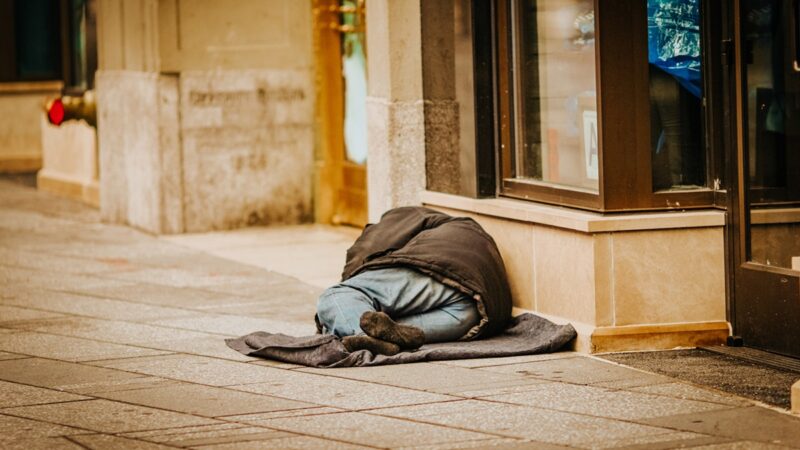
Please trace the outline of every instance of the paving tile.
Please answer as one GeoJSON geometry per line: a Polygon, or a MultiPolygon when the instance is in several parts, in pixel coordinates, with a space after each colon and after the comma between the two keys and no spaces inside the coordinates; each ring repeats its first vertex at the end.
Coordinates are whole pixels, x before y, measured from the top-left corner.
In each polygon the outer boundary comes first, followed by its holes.
{"type": "Polygon", "coordinates": [[[94,394],[103,398],[179,412],[209,417],[227,416],[305,408],[314,406],[307,403],[221,388],[182,383],[172,383],[174,384],[144,389],[140,389],[94,394]]]}
{"type": "Polygon", "coordinates": [[[4,441],[0,440],[0,446],[5,450],[83,450],[86,448],[70,440],[73,438],[59,437],[27,438],[16,439],[12,441],[4,441]]]}
{"type": "Polygon", "coordinates": [[[30,439],[70,435],[85,433],[87,431],[71,427],[46,422],[7,415],[5,409],[0,415],[0,447],[4,448],[11,442],[18,441],[24,439],[30,439]]]}
{"type": "Polygon", "coordinates": [[[18,321],[63,317],[63,315],[51,312],[13,306],[9,306],[5,301],[4,304],[0,305],[0,323],[18,321]]]}
{"type": "Polygon", "coordinates": [[[21,331],[13,334],[0,334],[0,350],[40,357],[68,361],[87,361],[105,359],[142,356],[151,356],[165,354],[170,352],[95,341],[86,339],[32,332],[21,331]]]}
{"type": "Polygon", "coordinates": [[[562,450],[574,448],[563,446],[520,439],[508,438],[493,438],[495,439],[478,440],[450,443],[444,444],[397,447],[397,450],[433,450],[456,449],[481,449],[504,450],[527,450],[531,449],[542,450],[562,450]]]}
{"type": "Polygon", "coordinates": [[[354,410],[393,405],[405,405],[452,400],[454,397],[396,387],[294,371],[262,367],[268,371],[262,383],[230,386],[230,388],[256,393],[269,395],[322,405],[354,410]]]}
{"type": "Polygon", "coordinates": [[[692,447],[693,450],[784,450],[790,448],[781,445],[769,444],[761,442],[747,441],[738,441],[726,443],[714,444],[692,447]]]}
{"type": "Polygon", "coordinates": [[[504,388],[543,383],[543,381],[513,374],[487,372],[461,367],[445,366],[427,363],[348,368],[326,369],[299,369],[299,371],[382,384],[445,394],[458,395],[470,391],[498,390],[504,388]]]}
{"type": "Polygon", "coordinates": [[[741,440],[747,440],[800,448],[800,417],[784,414],[760,407],[746,407],[698,413],[684,414],[643,420],[639,422],[656,426],[660,426],[741,440]]]}
{"type": "Polygon", "coordinates": [[[514,356],[508,357],[486,358],[481,358],[454,360],[436,361],[431,363],[435,364],[473,368],[477,368],[495,366],[500,366],[557,359],[562,359],[580,357],[581,355],[574,352],[564,351],[566,352],[559,352],[543,354],[514,356]]]}
{"type": "Polygon", "coordinates": [[[662,450],[678,448],[696,448],[703,445],[710,444],[716,444],[728,442],[729,440],[722,438],[687,432],[672,431],[662,434],[649,435],[603,442],[589,443],[586,447],[592,449],[623,449],[632,450],[637,449],[658,450],[662,450]]]}
{"type": "Polygon", "coordinates": [[[410,446],[423,444],[431,445],[472,440],[488,439],[494,436],[481,433],[398,419],[355,412],[289,418],[282,418],[265,421],[266,427],[362,445],[385,447],[410,446]]]}
{"type": "Polygon", "coordinates": [[[148,378],[141,375],[114,370],[72,363],[35,358],[0,361],[0,380],[67,391],[75,393],[89,393],[94,390],[99,390],[110,387],[140,382],[148,378]]]}
{"type": "Polygon", "coordinates": [[[723,405],[634,392],[613,390],[592,386],[575,385],[563,383],[545,384],[539,389],[524,392],[486,397],[487,400],[518,404],[608,418],[627,420],[643,419],[685,413],[701,412],[729,408],[729,406],[723,405]]]}
{"type": "Polygon", "coordinates": [[[213,335],[186,330],[182,330],[145,324],[89,318],[67,318],[25,322],[17,328],[51,334],[100,340],[108,342],[131,345],[144,345],[157,342],[201,338],[205,338],[213,335]]]}
{"type": "Polygon", "coordinates": [[[71,436],[70,439],[80,444],[83,448],[93,450],[117,449],[136,450],[166,450],[174,448],[158,444],[115,436],[104,434],[88,434],[84,435],[71,436]]]}
{"type": "Polygon", "coordinates": [[[189,288],[180,288],[149,283],[137,283],[127,282],[118,286],[96,287],[82,290],[85,294],[106,298],[124,300],[161,306],[176,307],[190,309],[200,309],[204,307],[212,307],[253,301],[251,299],[225,293],[189,288]]]}
{"type": "Polygon", "coordinates": [[[345,410],[337,408],[316,406],[317,407],[311,407],[299,409],[286,410],[263,413],[250,414],[230,416],[225,417],[225,420],[255,425],[263,425],[264,421],[277,418],[282,418],[306,416],[346,412],[345,410]]]}
{"type": "Polygon", "coordinates": [[[632,391],[683,399],[700,401],[735,406],[749,406],[753,403],[746,399],[710,389],[698,387],[683,383],[672,382],[674,383],[656,384],[628,389],[632,391]]]}
{"type": "Polygon", "coordinates": [[[98,366],[151,375],[170,379],[197,383],[212,386],[224,386],[263,382],[271,379],[277,376],[281,378],[283,370],[249,364],[245,363],[191,355],[168,355],[163,356],[101,361],[90,363],[98,366]]]}
{"type": "Polygon", "coordinates": [[[88,399],[87,397],[58,391],[8,382],[0,381],[0,408],[60,402],[88,399]]]}
{"type": "Polygon", "coordinates": [[[169,427],[187,426],[213,424],[218,422],[209,419],[178,413],[105,400],[87,400],[47,405],[28,406],[5,409],[2,413],[16,416],[47,421],[63,425],[76,427],[100,432],[113,433],[159,429],[169,427]]]}
{"type": "Polygon", "coordinates": [[[582,384],[604,383],[618,381],[625,381],[629,383],[634,380],[636,386],[649,383],[653,384],[665,382],[665,377],[647,373],[617,365],[593,358],[581,356],[583,357],[554,359],[525,363],[497,366],[481,367],[477,370],[482,370],[503,373],[510,373],[554,381],[582,384]]]}
{"type": "Polygon", "coordinates": [[[292,322],[285,320],[279,320],[219,314],[207,314],[198,316],[175,319],[168,319],[151,321],[152,324],[176,328],[226,335],[236,337],[258,331],[266,331],[272,333],[279,333],[296,336],[308,336],[316,333],[316,327],[312,319],[301,322],[292,322]]]}
{"type": "Polygon", "coordinates": [[[148,348],[158,349],[166,351],[184,353],[192,355],[204,356],[235,361],[250,362],[272,361],[244,355],[228,347],[223,337],[219,336],[207,336],[209,337],[176,340],[174,341],[162,341],[145,344],[148,348]]]}
{"type": "Polygon", "coordinates": [[[61,272],[61,273],[84,274],[109,271],[120,266],[111,261],[83,258],[78,258],[63,256],[56,258],[43,253],[18,250],[7,248],[0,248],[0,260],[5,265],[28,269],[61,272]]]}
{"type": "MultiPolygon", "coordinates": [[[[30,356],[12,353],[4,352],[0,351],[0,361],[10,360],[15,359],[20,359],[27,358],[30,356]]],[[[2,334],[7,334],[7,331],[11,331],[13,330],[10,330],[0,329],[0,336],[4,335],[2,334]]],[[[16,329],[12,331],[17,332],[16,329]]]]}
{"type": "Polygon", "coordinates": [[[65,291],[95,287],[102,287],[117,286],[123,283],[121,281],[87,275],[79,275],[56,272],[25,269],[17,267],[12,268],[7,266],[2,266],[0,269],[0,291],[5,292],[14,292],[12,288],[16,285],[25,286],[35,286],[40,289],[45,289],[65,291]]]}
{"type": "MultiPolygon", "coordinates": [[[[241,284],[258,286],[265,288],[280,281],[274,279],[266,278],[255,280],[251,276],[243,275],[232,275],[184,268],[189,266],[168,268],[163,267],[155,268],[146,268],[138,270],[114,273],[113,278],[120,281],[150,283],[181,288],[217,288],[221,286],[233,286],[241,284]]],[[[238,294],[237,290],[232,292],[238,294]]]]}
{"type": "Polygon", "coordinates": [[[206,450],[252,450],[260,450],[265,448],[276,449],[299,450],[314,450],[318,449],[335,450],[354,450],[371,449],[375,447],[368,447],[336,441],[306,436],[301,436],[295,435],[293,436],[271,439],[264,441],[254,441],[230,443],[195,447],[206,450]]]}
{"type": "MultiPolygon", "coordinates": [[[[123,320],[128,321],[162,319],[188,316],[194,314],[191,310],[161,307],[147,304],[137,303],[62,292],[58,292],[36,289],[32,289],[24,293],[20,293],[9,299],[2,301],[5,305],[28,306],[43,310],[79,316],[113,320],[123,320]]],[[[54,318],[60,314],[53,314],[54,318]]]]}
{"type": "Polygon", "coordinates": [[[209,425],[167,428],[151,431],[124,433],[125,437],[143,440],[165,445],[185,447],[197,447],[207,445],[231,443],[243,444],[248,441],[263,441],[269,439],[291,436],[293,434],[261,427],[256,427],[232,423],[218,423],[209,425]]]}
{"type": "Polygon", "coordinates": [[[476,400],[457,401],[375,410],[370,413],[484,432],[507,437],[518,438],[553,444],[582,446],[596,442],[666,433],[671,430],[608,419],[574,414],[525,406],[476,400]]]}

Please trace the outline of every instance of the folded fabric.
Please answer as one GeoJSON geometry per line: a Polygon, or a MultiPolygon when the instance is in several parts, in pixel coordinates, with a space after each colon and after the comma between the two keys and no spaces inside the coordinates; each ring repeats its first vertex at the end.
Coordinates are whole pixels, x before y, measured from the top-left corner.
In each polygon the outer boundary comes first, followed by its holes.
{"type": "Polygon", "coordinates": [[[332,335],[319,335],[298,337],[266,332],[256,332],[237,338],[225,340],[228,346],[245,355],[254,356],[307,366],[325,368],[386,365],[428,361],[515,356],[554,352],[562,348],[576,336],[576,331],[570,324],[558,325],[548,320],[530,313],[525,313],[513,318],[504,332],[490,338],[471,341],[460,341],[425,345],[414,351],[406,351],[393,356],[375,355],[365,349],[350,353],[346,350],[339,339],[332,335]]]}

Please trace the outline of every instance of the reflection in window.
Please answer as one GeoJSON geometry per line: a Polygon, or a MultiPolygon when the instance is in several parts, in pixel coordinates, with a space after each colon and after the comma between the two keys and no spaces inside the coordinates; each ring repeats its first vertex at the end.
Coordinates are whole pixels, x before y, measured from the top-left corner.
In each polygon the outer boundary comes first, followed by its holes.
{"type": "Polygon", "coordinates": [[[703,141],[703,115],[702,108],[703,86],[701,57],[702,53],[700,26],[700,0],[648,0],[648,61],[650,65],[651,131],[651,143],[653,162],[653,190],[698,188],[705,185],[705,155],[703,141]]]}
{"type": "Polygon", "coordinates": [[[520,29],[516,51],[518,80],[517,109],[520,115],[522,127],[518,142],[517,173],[521,177],[596,191],[598,187],[599,156],[598,152],[595,62],[594,15],[594,2],[590,0],[524,0],[517,4],[516,19],[520,29]]]}

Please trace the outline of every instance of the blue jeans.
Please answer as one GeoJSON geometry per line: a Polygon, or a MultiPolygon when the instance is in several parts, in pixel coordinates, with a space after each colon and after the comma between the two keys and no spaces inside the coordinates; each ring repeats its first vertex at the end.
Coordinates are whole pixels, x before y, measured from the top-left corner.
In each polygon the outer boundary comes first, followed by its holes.
{"type": "Polygon", "coordinates": [[[363,334],[359,324],[361,315],[368,311],[382,311],[399,323],[414,326],[423,330],[426,343],[454,341],[464,336],[471,328],[479,323],[480,319],[475,300],[458,291],[414,270],[400,267],[394,267],[367,271],[325,290],[319,298],[317,308],[318,317],[325,333],[330,333],[340,337],[363,334]]]}

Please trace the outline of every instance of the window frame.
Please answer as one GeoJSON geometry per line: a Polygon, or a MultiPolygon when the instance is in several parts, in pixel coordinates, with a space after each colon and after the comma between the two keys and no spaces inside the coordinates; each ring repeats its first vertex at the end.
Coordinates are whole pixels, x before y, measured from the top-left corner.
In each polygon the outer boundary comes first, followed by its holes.
{"type": "Polygon", "coordinates": [[[654,191],[650,129],[650,111],[649,74],[647,32],[647,0],[594,1],[595,15],[595,48],[599,157],[598,192],[558,184],[516,177],[516,133],[521,127],[515,110],[514,41],[513,33],[519,33],[519,27],[513,22],[512,1],[518,4],[523,0],[497,0],[493,2],[496,118],[496,149],[498,156],[498,195],[601,212],[664,210],[727,207],[724,185],[723,125],[721,83],[722,66],[726,63],[721,57],[721,29],[712,18],[709,4],[714,1],[701,0],[703,23],[704,105],[704,150],[706,154],[706,187],[693,190],[654,191]]]}

